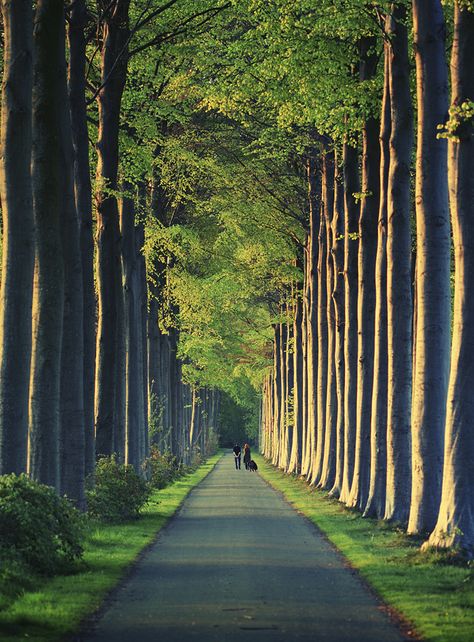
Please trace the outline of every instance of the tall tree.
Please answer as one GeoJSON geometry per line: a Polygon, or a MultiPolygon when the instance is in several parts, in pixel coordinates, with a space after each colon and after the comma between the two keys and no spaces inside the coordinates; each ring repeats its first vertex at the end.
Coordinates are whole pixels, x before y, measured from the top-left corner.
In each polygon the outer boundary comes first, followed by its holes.
{"type": "Polygon", "coordinates": [[[355,195],[359,193],[360,187],[358,172],[358,148],[345,141],[343,145],[344,220],[344,300],[345,304],[344,319],[344,361],[345,365],[344,382],[344,464],[342,485],[339,500],[344,503],[348,501],[352,482],[354,466],[356,430],[357,361],[357,330],[358,266],[358,218],[359,210],[355,195]]]}
{"type": "Polygon", "coordinates": [[[474,549],[474,479],[472,462],[474,449],[474,402],[471,392],[471,385],[474,374],[474,304],[471,293],[474,286],[474,255],[472,249],[474,234],[474,131],[473,124],[474,102],[474,77],[472,53],[474,45],[474,13],[472,7],[456,1],[455,6],[454,36],[451,63],[451,76],[452,94],[450,118],[447,125],[449,140],[449,186],[453,228],[455,260],[455,294],[452,357],[448,399],[442,493],[442,497],[436,525],[428,544],[442,547],[458,545],[472,557],[474,549]]]}
{"type": "Polygon", "coordinates": [[[64,309],[61,354],[60,415],[60,492],[66,495],[81,508],[85,508],[85,490],[84,486],[86,461],[85,452],[84,379],[84,308],[82,258],[80,244],[80,230],[76,207],[74,188],[74,152],[71,131],[71,118],[68,101],[66,61],[63,50],[61,57],[61,67],[58,60],[57,72],[60,78],[62,94],[60,105],[60,117],[59,126],[61,145],[61,184],[62,206],[61,233],[62,249],[64,260],[64,309]]]}
{"type": "Polygon", "coordinates": [[[410,73],[406,19],[406,6],[402,3],[396,3],[392,7],[388,30],[390,39],[389,74],[391,111],[390,162],[388,181],[387,274],[388,358],[387,483],[385,518],[407,523],[410,495],[410,424],[412,373],[412,297],[410,176],[413,136],[412,107],[410,88],[410,73]]]}
{"type": "Polygon", "coordinates": [[[98,454],[106,455],[116,452],[123,457],[125,444],[125,361],[124,308],[122,292],[121,247],[118,206],[116,197],[119,154],[119,131],[121,102],[127,74],[129,31],[129,10],[130,0],[101,0],[98,5],[103,14],[102,27],[100,36],[101,56],[101,73],[100,86],[96,93],[99,111],[99,128],[97,146],[98,161],[96,175],[97,189],[95,197],[97,212],[97,276],[99,305],[96,358],[96,450],[98,454]]]}
{"type": "Polygon", "coordinates": [[[89,155],[89,136],[87,122],[86,87],[86,42],[85,31],[87,24],[87,11],[86,0],[76,0],[71,3],[68,25],[69,62],[68,71],[69,104],[71,116],[71,128],[74,150],[74,174],[76,207],[79,220],[82,269],[83,315],[83,341],[84,345],[83,374],[85,449],[85,471],[88,475],[93,472],[95,464],[94,406],[95,366],[96,297],[94,279],[94,250],[92,208],[92,194],[89,155]]]}
{"type": "Polygon", "coordinates": [[[59,489],[59,434],[61,349],[63,322],[64,294],[64,275],[61,236],[62,193],[61,140],[56,131],[61,119],[62,102],[64,98],[61,75],[56,72],[64,66],[64,5],[58,0],[40,0],[37,4],[34,27],[33,135],[32,171],[36,240],[36,260],[34,284],[33,317],[33,340],[30,409],[30,454],[29,471],[34,479],[59,489]]]}
{"type": "MultiPolygon", "coordinates": [[[[364,511],[364,516],[382,518],[385,511],[386,479],[386,437],[387,415],[387,376],[388,364],[387,341],[387,194],[390,154],[389,147],[391,128],[390,90],[389,73],[390,43],[388,39],[384,44],[384,89],[382,101],[380,132],[380,198],[378,220],[378,235],[375,274],[376,301],[375,316],[377,320],[375,332],[374,357],[374,380],[372,398],[370,452],[370,482],[368,499],[364,511]]],[[[385,24],[386,29],[391,18],[386,17],[385,24]]]]}
{"type": "Polygon", "coordinates": [[[437,138],[438,125],[446,121],[448,109],[448,84],[445,45],[446,28],[440,0],[413,0],[413,19],[417,86],[417,114],[418,120],[416,170],[416,226],[417,230],[416,269],[416,325],[412,415],[412,494],[408,530],[411,534],[433,529],[440,502],[444,430],[446,414],[446,401],[450,355],[450,230],[448,200],[446,140],[437,138]]]}
{"type": "MultiPolygon", "coordinates": [[[[377,243],[377,224],[379,204],[379,167],[380,163],[379,132],[380,128],[378,116],[369,116],[364,122],[362,132],[363,141],[362,160],[362,186],[359,226],[358,283],[358,305],[357,309],[358,325],[357,413],[357,420],[354,473],[348,505],[363,510],[368,499],[370,462],[369,457],[371,408],[373,377],[373,363],[375,320],[375,266],[377,243]]],[[[374,78],[378,58],[376,48],[377,42],[375,37],[365,37],[360,40],[360,78],[362,82],[374,78]]]]}
{"type": "Polygon", "coordinates": [[[27,467],[28,409],[31,348],[31,309],[34,254],[33,211],[31,176],[32,124],[31,118],[32,102],[32,30],[33,16],[31,0],[3,0],[1,4],[4,30],[4,60],[1,115],[0,192],[2,207],[3,232],[2,273],[0,297],[0,474],[25,472],[27,467]]]}

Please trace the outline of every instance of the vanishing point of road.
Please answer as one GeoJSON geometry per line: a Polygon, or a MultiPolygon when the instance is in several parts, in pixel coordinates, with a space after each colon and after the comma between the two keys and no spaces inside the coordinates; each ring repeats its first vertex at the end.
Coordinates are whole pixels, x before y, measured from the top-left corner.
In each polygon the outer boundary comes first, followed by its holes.
{"type": "Polygon", "coordinates": [[[176,515],[160,533],[155,543],[137,565],[131,576],[115,593],[91,632],[79,638],[87,642],[369,642],[400,642],[405,639],[377,601],[310,522],[299,514],[256,473],[234,469],[233,456],[225,455],[214,469],[190,494],[176,515]]]}

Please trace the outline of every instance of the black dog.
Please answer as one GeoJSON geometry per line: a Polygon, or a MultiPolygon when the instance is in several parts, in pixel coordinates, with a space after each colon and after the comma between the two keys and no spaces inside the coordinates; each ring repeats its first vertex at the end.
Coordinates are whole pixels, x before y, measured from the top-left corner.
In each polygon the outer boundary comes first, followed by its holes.
{"type": "Polygon", "coordinates": [[[250,470],[254,472],[258,470],[258,467],[255,461],[251,460],[250,461],[248,465],[249,469],[250,470]]]}

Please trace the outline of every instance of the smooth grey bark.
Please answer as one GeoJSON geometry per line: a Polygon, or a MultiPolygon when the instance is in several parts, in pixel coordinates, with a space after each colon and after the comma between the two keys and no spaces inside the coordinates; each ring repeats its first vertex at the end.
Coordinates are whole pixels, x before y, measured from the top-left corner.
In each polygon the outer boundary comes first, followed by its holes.
{"type": "Polygon", "coordinates": [[[125,182],[123,186],[124,192],[121,202],[120,213],[120,230],[122,238],[122,256],[124,284],[125,328],[126,362],[126,375],[125,379],[126,393],[125,455],[125,462],[133,466],[139,473],[144,449],[142,436],[144,419],[143,396],[143,370],[141,358],[142,347],[141,333],[140,268],[137,259],[135,228],[135,204],[132,184],[125,182]]]}
{"type": "Polygon", "coordinates": [[[315,461],[317,442],[317,378],[318,356],[318,340],[317,336],[318,328],[318,309],[317,305],[318,295],[318,274],[317,270],[318,260],[318,235],[320,212],[319,198],[320,194],[320,184],[316,159],[312,156],[308,159],[307,168],[307,174],[310,230],[309,230],[308,279],[309,290],[307,332],[307,375],[308,425],[307,429],[309,437],[308,456],[308,468],[306,472],[306,480],[311,482],[315,461]]]}
{"type": "Polygon", "coordinates": [[[289,313],[289,307],[288,303],[286,307],[287,315],[286,323],[282,319],[279,324],[279,328],[280,340],[279,345],[280,351],[279,356],[280,378],[281,383],[280,406],[279,444],[278,449],[278,465],[281,469],[286,470],[289,459],[289,441],[290,437],[289,416],[291,411],[290,404],[290,400],[291,390],[288,385],[288,379],[290,352],[289,313]]]}
{"type": "Polygon", "coordinates": [[[326,241],[326,281],[325,285],[326,289],[327,341],[325,348],[325,360],[327,371],[327,385],[325,399],[325,422],[323,426],[323,453],[321,473],[318,485],[322,488],[331,489],[334,481],[335,467],[336,433],[337,411],[336,388],[335,349],[335,336],[336,332],[334,303],[332,297],[334,285],[334,266],[332,254],[334,244],[332,220],[334,215],[334,182],[335,166],[334,151],[327,151],[323,159],[323,171],[322,194],[326,241]]]}
{"type": "Polygon", "coordinates": [[[28,411],[31,350],[31,312],[33,287],[34,237],[33,204],[31,177],[32,126],[31,116],[32,104],[32,33],[33,17],[31,0],[2,0],[4,61],[2,91],[0,173],[0,195],[2,207],[3,232],[2,277],[0,295],[0,474],[27,472],[28,411]]]}
{"type": "Polygon", "coordinates": [[[277,465],[279,453],[278,451],[279,441],[281,394],[281,372],[279,360],[280,360],[280,334],[278,325],[274,325],[274,334],[273,349],[274,349],[273,362],[273,432],[271,448],[272,465],[277,465]]]}
{"type": "Polygon", "coordinates": [[[335,156],[334,193],[334,211],[332,221],[332,239],[333,283],[332,299],[334,314],[335,340],[334,356],[336,389],[336,406],[335,443],[335,463],[334,482],[330,492],[330,496],[339,497],[341,493],[344,467],[344,327],[345,323],[344,294],[344,191],[342,171],[341,155],[336,149],[335,156]]]}
{"type": "Polygon", "coordinates": [[[119,146],[120,107],[127,74],[127,45],[129,34],[128,15],[130,0],[116,0],[112,11],[105,12],[101,36],[101,88],[97,95],[99,126],[97,149],[98,158],[96,174],[97,189],[95,197],[97,210],[97,276],[99,305],[96,353],[96,451],[98,455],[109,455],[115,452],[123,459],[125,447],[125,355],[124,314],[118,205],[116,200],[119,146]]]}
{"type": "MultiPolygon", "coordinates": [[[[370,482],[368,499],[363,513],[365,517],[383,518],[385,511],[386,483],[386,453],[388,364],[387,343],[387,192],[390,157],[390,143],[391,123],[389,69],[390,44],[388,38],[384,45],[384,89],[382,103],[380,133],[380,198],[378,220],[378,235],[375,274],[376,301],[375,316],[374,369],[375,374],[372,397],[370,452],[370,482]]],[[[387,30],[388,18],[384,21],[387,30]]]]}
{"type": "MultiPolygon", "coordinates": [[[[311,485],[318,485],[321,476],[324,452],[324,435],[326,423],[326,405],[328,374],[328,366],[327,362],[328,348],[327,297],[326,272],[327,266],[327,237],[324,205],[321,201],[320,208],[317,260],[317,298],[313,299],[317,306],[317,369],[316,392],[317,405],[316,416],[316,434],[315,438],[316,448],[310,481],[311,485]]],[[[325,167],[324,160],[322,164],[323,184],[325,167]]],[[[324,200],[322,187],[322,201],[324,200]]]]}
{"type": "MultiPolygon", "coordinates": [[[[354,473],[348,506],[363,510],[367,503],[370,479],[370,435],[375,321],[375,266],[377,243],[377,227],[379,203],[379,175],[380,157],[379,138],[380,124],[376,117],[368,117],[363,126],[362,177],[362,192],[359,225],[358,286],[358,358],[357,381],[357,416],[354,473]]],[[[375,75],[377,62],[376,43],[374,37],[362,38],[360,46],[361,63],[360,70],[361,81],[369,80],[375,75]]]]}
{"type": "Polygon", "coordinates": [[[57,71],[64,62],[64,5],[57,0],[38,0],[34,24],[33,135],[32,168],[36,250],[33,305],[33,341],[31,371],[30,416],[29,472],[32,478],[59,490],[60,483],[59,472],[60,377],[64,298],[64,270],[61,239],[62,194],[61,141],[57,133],[58,124],[61,120],[62,101],[64,97],[61,76],[57,71]]]}
{"type": "MultiPolygon", "coordinates": [[[[451,369],[448,396],[442,492],[441,502],[436,524],[427,544],[442,547],[458,546],[472,558],[474,554],[474,479],[472,455],[474,451],[474,399],[472,393],[472,383],[474,375],[474,300],[472,294],[474,286],[474,254],[472,250],[472,240],[474,236],[474,138],[472,116],[460,120],[448,147],[449,187],[453,229],[455,260],[455,297],[451,369]]],[[[454,36],[451,63],[452,106],[457,109],[467,102],[474,103],[474,78],[472,53],[474,49],[474,13],[455,2],[454,36]]]]}
{"type": "Polygon", "coordinates": [[[80,246],[82,261],[83,316],[83,342],[84,346],[83,369],[84,420],[85,432],[85,474],[89,475],[94,471],[95,463],[94,406],[95,382],[96,300],[94,277],[94,249],[92,207],[92,191],[90,175],[89,150],[89,138],[87,122],[86,87],[85,77],[86,69],[86,40],[84,32],[87,24],[86,0],[75,0],[69,8],[68,33],[69,56],[68,75],[69,105],[71,117],[71,128],[74,151],[74,165],[75,199],[80,231],[80,246]]]}
{"type": "Polygon", "coordinates": [[[71,131],[71,118],[68,101],[66,61],[63,39],[63,50],[61,54],[61,60],[56,63],[61,85],[62,95],[60,102],[60,119],[59,123],[61,146],[62,211],[61,230],[62,252],[64,259],[64,309],[61,354],[60,415],[60,492],[74,502],[78,508],[85,509],[85,463],[84,368],[84,305],[82,261],[79,228],[74,189],[74,152],[71,131]]]}
{"type": "Polygon", "coordinates": [[[387,439],[387,477],[385,518],[406,523],[409,509],[411,477],[410,438],[412,378],[412,328],[413,320],[411,248],[411,179],[410,175],[413,141],[413,123],[410,87],[410,70],[406,21],[406,6],[398,3],[393,5],[391,18],[389,22],[390,47],[389,54],[389,75],[391,106],[390,165],[388,181],[387,274],[388,364],[387,439]]]}
{"type": "Polygon", "coordinates": [[[450,251],[451,245],[448,200],[447,169],[447,140],[437,138],[438,125],[446,121],[448,109],[448,84],[445,48],[445,23],[440,0],[413,0],[413,22],[417,85],[417,110],[418,118],[416,176],[416,222],[417,234],[416,297],[416,343],[413,385],[412,420],[412,492],[408,531],[413,534],[434,528],[440,502],[444,434],[450,355],[450,251]]]}
{"type": "Polygon", "coordinates": [[[301,294],[296,287],[295,294],[293,328],[293,352],[292,356],[293,378],[293,419],[291,448],[289,464],[287,468],[288,473],[300,474],[301,468],[302,444],[303,434],[303,340],[302,336],[303,328],[303,303],[301,294]]]}
{"type": "Polygon", "coordinates": [[[358,170],[358,149],[345,141],[343,148],[344,209],[344,302],[345,306],[344,321],[344,362],[345,366],[344,379],[344,464],[342,485],[339,500],[344,503],[348,501],[353,477],[355,450],[356,423],[357,375],[358,338],[357,331],[358,268],[358,224],[359,208],[354,194],[359,193],[360,189],[358,170]]]}
{"type": "Polygon", "coordinates": [[[304,250],[304,275],[303,298],[302,335],[303,359],[303,423],[304,429],[302,437],[302,443],[301,466],[300,475],[305,478],[310,468],[310,464],[313,445],[313,436],[310,427],[309,411],[310,399],[313,395],[313,390],[309,388],[308,384],[309,370],[309,342],[310,338],[309,321],[309,309],[311,296],[310,269],[309,265],[311,250],[310,248],[311,242],[310,234],[307,232],[304,250]]]}

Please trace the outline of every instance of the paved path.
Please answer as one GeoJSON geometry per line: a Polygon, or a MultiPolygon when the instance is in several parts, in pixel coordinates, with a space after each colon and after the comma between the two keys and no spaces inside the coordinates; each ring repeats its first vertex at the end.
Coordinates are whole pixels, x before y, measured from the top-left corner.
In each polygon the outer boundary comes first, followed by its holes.
{"type": "Polygon", "coordinates": [[[404,639],[380,609],[378,604],[309,522],[301,516],[255,473],[234,470],[232,455],[226,455],[202,483],[192,491],[178,514],[162,532],[153,548],[146,554],[131,577],[115,595],[87,642],[294,642],[399,642],[404,639]]]}

